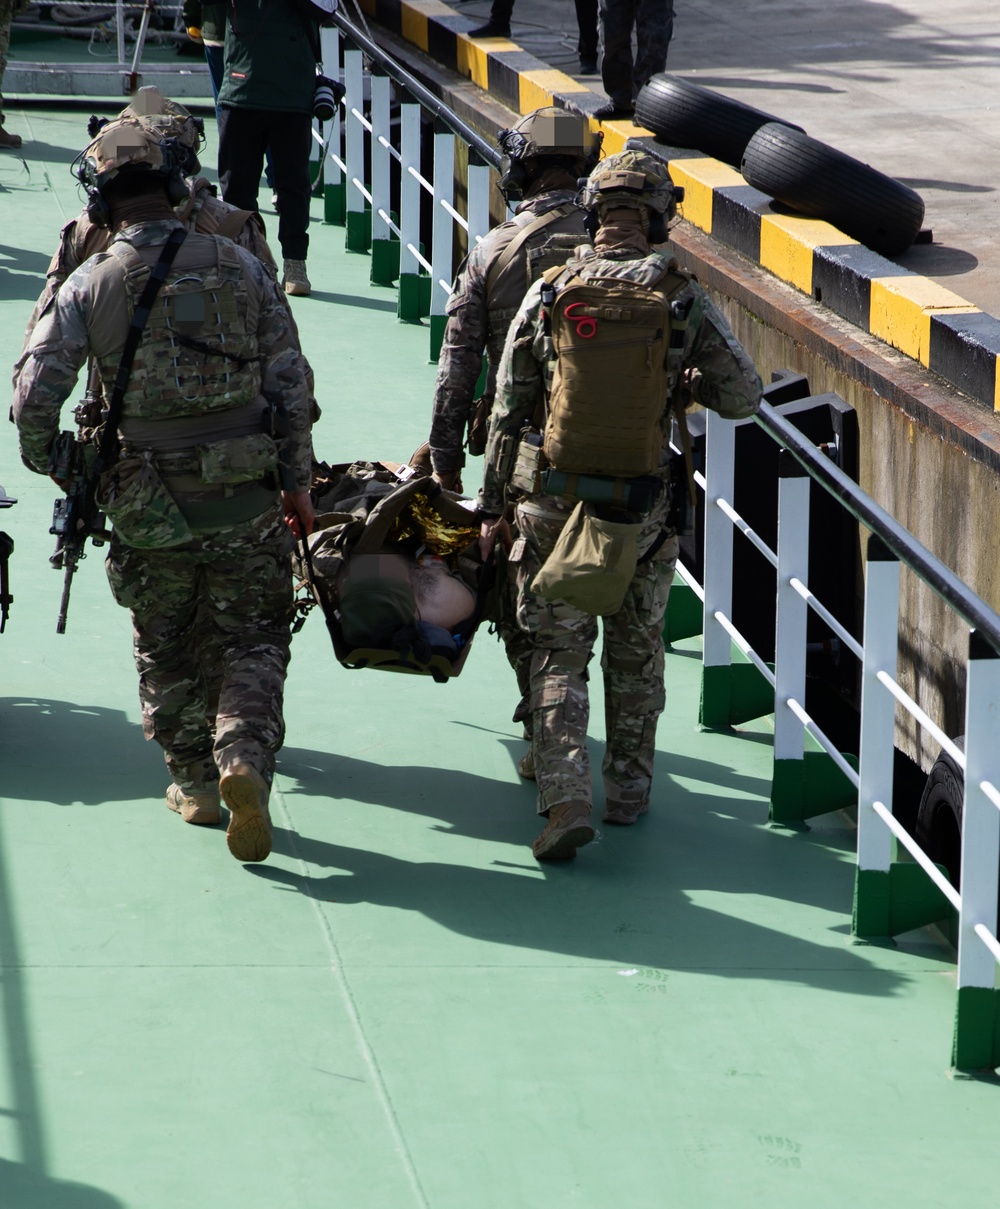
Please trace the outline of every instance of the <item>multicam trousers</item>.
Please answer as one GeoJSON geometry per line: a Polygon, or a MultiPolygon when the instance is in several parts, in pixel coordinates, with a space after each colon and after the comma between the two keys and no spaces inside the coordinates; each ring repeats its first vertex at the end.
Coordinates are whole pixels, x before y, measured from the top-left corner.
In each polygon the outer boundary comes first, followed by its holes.
{"type": "MultiPolygon", "coordinates": [[[[536,497],[519,503],[516,516],[520,536],[513,549],[509,564],[518,589],[518,623],[530,636],[534,651],[531,668],[531,696],[534,732],[533,745],[540,814],[568,800],[591,802],[593,790],[586,741],[589,718],[588,667],[598,635],[598,619],[562,601],[546,601],[531,592],[531,581],[553,548],[572,507],[550,497],[536,497]]],[[[648,803],[653,772],[656,724],[665,702],[664,678],[663,622],[678,553],[678,539],[671,534],[645,562],[640,562],[620,610],[603,619],[602,665],[606,702],[606,749],[602,770],[607,802],[648,803]]],[[[665,531],[665,499],[646,518],[637,541],[640,560],[665,531]]]]}
{"type": "Polygon", "coordinates": [[[250,764],[270,783],[284,734],[282,710],[283,686],[288,665],[293,592],[289,557],[292,539],[277,507],[255,519],[226,529],[203,534],[183,547],[161,550],[135,550],[114,539],[107,560],[108,577],[117,603],[131,610],[145,736],[161,745],[172,779],[186,791],[208,787],[236,761],[250,764]]]}

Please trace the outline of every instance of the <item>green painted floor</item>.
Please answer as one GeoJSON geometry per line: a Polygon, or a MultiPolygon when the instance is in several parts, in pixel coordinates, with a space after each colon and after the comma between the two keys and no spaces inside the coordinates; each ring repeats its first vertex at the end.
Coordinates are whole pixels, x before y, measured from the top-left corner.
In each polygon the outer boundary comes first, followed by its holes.
{"type": "MultiPolygon", "coordinates": [[[[0,1208],[12,1209],[602,1209],[978,1208],[995,1205],[1000,1084],[948,1077],[955,976],[950,954],[928,931],[892,949],[850,944],[852,831],[835,815],[798,834],[766,827],[771,745],[764,724],[734,734],[698,731],[698,642],[685,642],[670,655],[654,809],[637,828],[609,831],[570,867],[539,868],[527,847],[536,830],[532,791],[515,773],[523,745],[509,719],[516,695],[499,646],[483,631],[462,677],[450,685],[340,669],[318,617],[295,639],[274,808],[277,850],[265,866],[240,866],[228,855],[221,831],[187,827],[161,804],[166,771],[140,729],[127,614],[113,606],[96,551],[76,576],[67,635],[54,634],[61,578],[47,566],[52,485],[21,470],[11,427],[0,428],[0,481],[20,502],[0,519],[15,540],[12,616],[0,641],[0,1208]]],[[[320,456],[405,458],[426,433],[432,388],[427,329],[397,324],[393,291],[369,287],[367,258],[343,253],[343,231],[321,225],[318,204],[309,264],[315,295],[293,303],[324,413],[315,435],[320,456]]],[[[26,133],[25,160],[0,156],[0,358],[12,362],[60,225],[80,204],[67,165],[84,141],[85,114],[14,110],[9,125],[26,133]]],[[[602,703],[595,685],[593,752],[600,759],[602,703]]]]}

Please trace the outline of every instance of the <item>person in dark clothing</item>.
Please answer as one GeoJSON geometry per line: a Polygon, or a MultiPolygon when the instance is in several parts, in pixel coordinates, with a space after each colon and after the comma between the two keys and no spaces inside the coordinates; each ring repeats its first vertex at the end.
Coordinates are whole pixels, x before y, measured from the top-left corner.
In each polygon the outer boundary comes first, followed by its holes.
{"type": "Polygon", "coordinates": [[[592,115],[600,120],[632,116],[639,91],[653,75],[665,70],[668,48],[672,34],[674,15],[674,0],[600,0],[600,21],[603,52],[601,68],[603,86],[610,98],[608,102],[592,115]],[[633,28],[636,36],[636,51],[633,57],[632,42],[633,28]]]}
{"type": "MultiPolygon", "coordinates": [[[[578,50],[581,74],[594,74],[597,70],[598,46],[598,0],[575,0],[575,6],[579,33],[578,50]]],[[[511,19],[515,0],[493,0],[489,20],[481,26],[468,31],[470,37],[498,37],[509,38],[511,33],[511,19]]]]}
{"type": "Polygon", "coordinates": [[[273,181],[279,212],[278,238],[283,256],[282,286],[287,294],[308,296],[311,286],[306,271],[311,183],[309,165],[313,100],[319,47],[318,27],[295,0],[231,0],[227,15],[223,80],[219,95],[219,178],[223,199],[238,208],[256,210],[259,185],[266,149],[271,148],[273,181]]]}

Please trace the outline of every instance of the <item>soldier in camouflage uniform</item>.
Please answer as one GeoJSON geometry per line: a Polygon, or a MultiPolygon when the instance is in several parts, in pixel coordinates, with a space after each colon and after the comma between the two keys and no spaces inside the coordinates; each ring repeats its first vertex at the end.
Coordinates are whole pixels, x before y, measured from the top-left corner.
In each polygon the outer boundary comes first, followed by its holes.
{"type": "MultiPolygon", "coordinates": [[[[186,179],[187,193],[175,208],[176,217],[190,230],[209,235],[216,234],[232,239],[259,259],[275,280],[277,267],[266,239],[263,220],[257,212],[239,210],[215,196],[214,187],[206,178],[199,176],[198,149],[204,138],[201,119],[194,118],[184,106],[164,96],[152,85],[138,90],[119,118],[144,117],[166,137],[176,139],[184,158],[182,169],[186,179]]],[[[109,229],[92,221],[86,210],[65,224],[60,233],[59,246],[47,270],[45,285],[29,321],[27,332],[29,337],[39,315],[69,275],[91,256],[106,249],[110,240],[109,229]]]]}
{"type": "Polygon", "coordinates": [[[632,116],[639,91],[652,76],[665,70],[669,43],[672,37],[674,14],[673,0],[600,0],[600,32],[603,51],[601,65],[602,83],[611,100],[593,115],[602,120],[632,116]],[[632,45],[633,28],[635,32],[636,46],[634,56],[632,45]]]}
{"type": "MultiPolygon", "coordinates": [[[[511,130],[499,132],[498,144],[505,157],[500,184],[506,201],[519,201],[513,219],[492,229],[460,265],[447,306],[447,320],[436,380],[429,450],[434,475],[446,489],[460,490],[467,428],[470,452],[481,455],[495,392],[496,372],[508,328],[530,284],[547,268],[564,261],[573,248],[588,240],[583,225],[584,212],[576,201],[579,177],[587,174],[598,159],[601,137],[593,135],[585,118],[550,106],[524,116],[511,130]],[[476,387],[482,371],[484,352],[487,360],[485,385],[481,397],[476,399],[476,387]]],[[[497,623],[522,696],[513,718],[530,728],[528,681],[531,653],[529,640],[509,616],[497,623]]]]}
{"type": "MultiPolygon", "coordinates": [[[[186,233],[148,317],[123,398],[119,459],[101,478],[97,500],[115,527],[106,565],[115,600],[131,610],[145,735],[161,744],[172,779],[166,804],[190,823],[215,824],[221,819],[220,794],[231,812],[226,842],[237,860],[265,860],[272,844],[268,800],[275,759],[283,738],[282,695],[289,653],[292,594],[290,525],[308,533],[314,520],[309,494],[312,459],[306,368],[279,288],[257,259],[220,236],[186,233]]],[[[107,124],[84,154],[80,175],[91,196],[91,215],[106,216],[113,235],[109,247],[72,273],[42,314],[15,371],[14,411],[24,462],[44,475],[64,404],[86,359],[92,356],[109,397],[137,301],[173,232],[184,231],[172,210],[185,191],[181,148],[140,117],[107,124]]]]}
{"type": "MultiPolygon", "coordinates": [[[[579,248],[560,277],[545,275],[554,291],[573,279],[605,290],[622,280],[662,292],[685,318],[665,362],[668,387],[662,411],[658,477],[664,485],[646,512],[628,517],[636,524],[638,565],[619,611],[605,617],[602,662],[605,683],[607,746],[603,767],[607,824],[632,824],[649,808],[656,724],[664,703],[662,626],[678,549],[676,536],[668,525],[668,409],[681,371],[689,371],[692,400],[735,420],[755,413],[762,385],[751,361],[700,287],[649,245],[665,240],[665,221],[675,210],[673,187],[664,165],[648,155],[627,150],[602,162],[592,173],[582,199],[600,223],[593,247],[579,248]]],[[[534,577],[552,550],[576,502],[576,496],[520,493],[516,511],[517,533],[509,559],[518,594],[518,623],[530,636],[535,651],[531,668],[534,769],[538,784],[538,811],[549,820],[532,847],[537,860],[567,859],[595,835],[590,821],[592,789],[586,742],[589,712],[586,672],[598,634],[597,618],[561,600],[544,600],[531,589],[534,577]]],[[[542,299],[543,280],[532,287],[511,327],[500,367],[479,503],[485,515],[480,542],[484,555],[498,538],[508,540],[502,515],[511,493],[512,451],[523,429],[538,424],[540,409],[548,411],[552,340],[542,299]]],[[[627,399],[607,399],[615,417],[627,404],[627,399]]]]}

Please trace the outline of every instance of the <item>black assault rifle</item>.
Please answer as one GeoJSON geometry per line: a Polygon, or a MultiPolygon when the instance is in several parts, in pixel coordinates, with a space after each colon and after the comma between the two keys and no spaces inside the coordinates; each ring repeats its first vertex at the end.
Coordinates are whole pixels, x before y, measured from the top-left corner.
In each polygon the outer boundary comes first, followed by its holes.
{"type": "MultiPolygon", "coordinates": [[[[85,545],[89,537],[96,546],[102,546],[111,536],[105,525],[103,516],[96,502],[99,473],[95,448],[91,442],[70,431],[58,433],[50,452],[49,472],[64,488],[66,495],[55,499],[50,533],[57,537],[56,548],[49,561],[55,569],[64,571],[64,582],[56,629],[57,633],[65,633],[72,579],[81,560],[86,557],[85,545]]],[[[81,434],[91,434],[100,422],[101,403],[93,371],[84,401],[75,410],[81,434]]]]}

